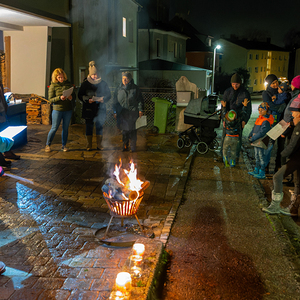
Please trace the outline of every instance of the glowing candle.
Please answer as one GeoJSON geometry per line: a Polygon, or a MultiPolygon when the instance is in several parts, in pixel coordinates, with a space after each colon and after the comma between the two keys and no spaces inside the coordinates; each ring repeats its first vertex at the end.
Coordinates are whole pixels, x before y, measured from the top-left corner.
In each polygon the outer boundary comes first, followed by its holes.
{"type": "Polygon", "coordinates": [[[132,263],[132,265],[137,266],[138,266],[142,264],[143,257],[139,255],[131,255],[130,259],[132,263]]]}
{"type": "Polygon", "coordinates": [[[136,266],[133,266],[131,269],[131,273],[133,278],[137,278],[141,277],[142,273],[141,275],[141,268],[136,266]]]}
{"type": "Polygon", "coordinates": [[[136,255],[143,256],[145,251],[145,247],[144,244],[139,243],[135,243],[133,246],[133,255],[136,255]]]}
{"type": "Polygon", "coordinates": [[[121,292],[123,295],[127,295],[130,294],[131,290],[131,276],[129,273],[125,272],[121,272],[117,274],[116,283],[116,285],[117,291],[121,292]]]}

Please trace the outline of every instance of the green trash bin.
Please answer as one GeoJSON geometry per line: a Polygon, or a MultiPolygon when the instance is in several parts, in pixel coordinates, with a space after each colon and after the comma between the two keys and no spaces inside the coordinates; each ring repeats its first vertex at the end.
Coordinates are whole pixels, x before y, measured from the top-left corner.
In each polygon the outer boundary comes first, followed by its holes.
{"type": "Polygon", "coordinates": [[[159,133],[165,133],[166,129],[168,112],[169,107],[171,104],[171,102],[165,99],[157,97],[155,97],[151,99],[155,104],[154,121],[154,126],[158,127],[159,133]]]}

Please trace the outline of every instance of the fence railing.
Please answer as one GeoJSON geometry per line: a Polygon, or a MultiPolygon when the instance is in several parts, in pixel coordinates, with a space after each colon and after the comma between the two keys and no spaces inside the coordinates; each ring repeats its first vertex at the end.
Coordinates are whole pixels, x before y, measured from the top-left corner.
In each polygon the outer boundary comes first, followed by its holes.
{"type": "MultiPolygon", "coordinates": [[[[164,88],[160,89],[159,88],[151,89],[146,89],[142,88],[141,90],[144,100],[144,113],[147,117],[147,128],[152,128],[154,123],[154,118],[155,104],[152,100],[152,98],[157,97],[166,99],[170,100],[174,103],[176,103],[176,89],[168,89],[164,88]]],[[[112,101],[110,100],[107,104],[107,112],[106,121],[103,127],[112,127],[116,126],[116,121],[113,116],[112,101]]],[[[81,113],[82,105],[80,101],[77,101],[76,110],[76,123],[84,123],[84,121],[81,117],[81,113]]],[[[111,90],[115,90],[112,87],[111,90]]]]}

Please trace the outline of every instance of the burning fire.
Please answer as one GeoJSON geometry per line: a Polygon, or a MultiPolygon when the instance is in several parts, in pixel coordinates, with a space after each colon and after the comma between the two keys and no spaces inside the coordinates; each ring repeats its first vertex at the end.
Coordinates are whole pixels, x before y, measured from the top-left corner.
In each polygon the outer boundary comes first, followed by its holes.
{"type": "MultiPolygon", "coordinates": [[[[134,200],[138,198],[143,187],[144,182],[137,178],[137,170],[133,162],[130,162],[130,166],[128,170],[122,168],[122,163],[121,158],[119,165],[116,164],[113,174],[115,179],[111,178],[107,179],[102,189],[103,192],[108,195],[109,198],[114,198],[120,200],[124,199],[125,200],[134,200]]],[[[147,183],[147,187],[149,186],[147,183]]]]}

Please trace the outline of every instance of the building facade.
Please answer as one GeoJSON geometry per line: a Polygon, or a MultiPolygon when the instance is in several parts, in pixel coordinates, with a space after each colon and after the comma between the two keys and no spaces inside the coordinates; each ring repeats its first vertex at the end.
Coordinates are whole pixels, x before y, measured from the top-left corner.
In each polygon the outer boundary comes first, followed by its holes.
{"type": "Polygon", "coordinates": [[[249,88],[249,92],[257,92],[265,89],[265,77],[270,74],[274,74],[278,77],[288,77],[289,52],[272,44],[268,43],[245,41],[229,41],[225,39],[221,39],[216,42],[222,46],[222,54],[219,63],[221,72],[230,74],[234,73],[234,70],[238,68],[244,68],[250,73],[249,88]]]}

